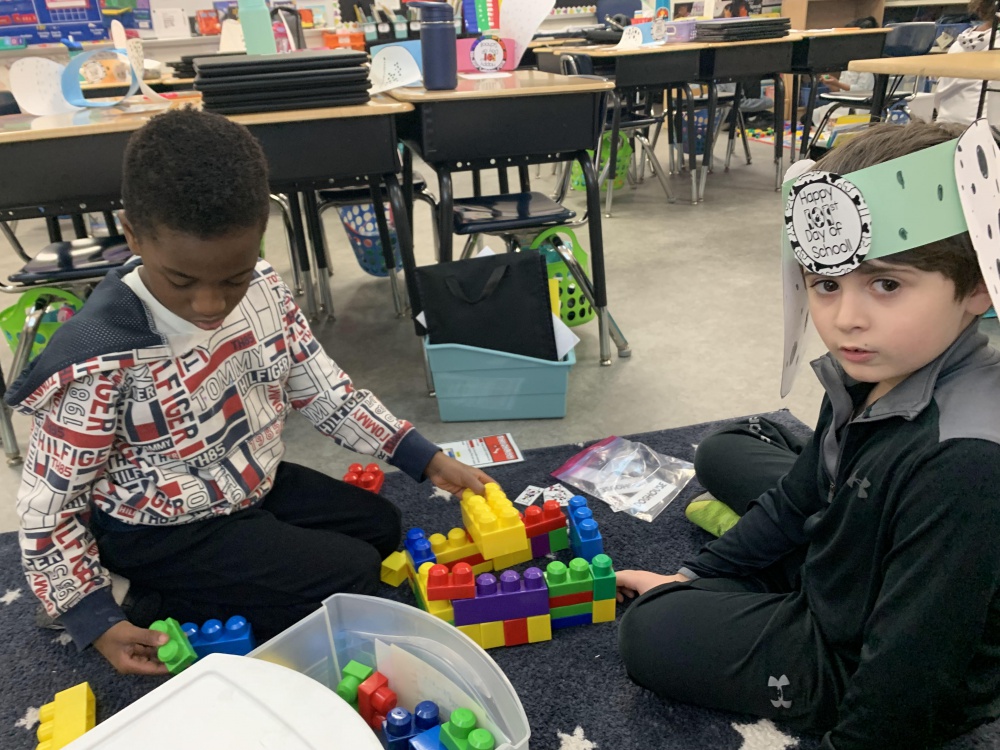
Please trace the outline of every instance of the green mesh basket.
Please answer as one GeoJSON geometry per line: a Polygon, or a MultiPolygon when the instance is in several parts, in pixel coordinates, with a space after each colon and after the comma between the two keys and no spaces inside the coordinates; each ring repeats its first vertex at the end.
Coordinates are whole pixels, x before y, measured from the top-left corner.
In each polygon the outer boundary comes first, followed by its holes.
{"type": "MultiPolygon", "coordinates": [[[[632,148],[627,138],[619,133],[619,144],[616,156],[616,168],[613,183],[613,190],[621,189],[625,184],[632,155],[632,148]]],[[[573,161],[572,166],[570,187],[577,191],[584,191],[586,187],[582,169],[578,161],[573,161]]],[[[597,171],[599,176],[610,157],[610,146],[611,132],[606,132],[602,134],[601,145],[601,157],[597,171]]],[[[605,190],[611,182],[605,180],[600,189],[605,190]]],[[[588,153],[593,157],[593,152],[588,149],[588,153]]]]}
{"type": "Polygon", "coordinates": [[[22,293],[15,304],[0,312],[0,328],[12,350],[16,350],[28,315],[38,299],[44,295],[56,298],[50,302],[35,337],[29,357],[29,361],[38,356],[47,344],[56,329],[83,307],[84,302],[74,294],[60,289],[42,287],[22,293]]]}
{"type": "Polygon", "coordinates": [[[595,318],[595,312],[572,275],[569,268],[554,246],[554,242],[571,247],[573,256],[586,273],[589,274],[589,259],[572,230],[566,227],[553,227],[539,234],[531,244],[531,249],[538,249],[546,259],[549,279],[559,279],[560,317],[569,327],[582,325],[595,318]]]}

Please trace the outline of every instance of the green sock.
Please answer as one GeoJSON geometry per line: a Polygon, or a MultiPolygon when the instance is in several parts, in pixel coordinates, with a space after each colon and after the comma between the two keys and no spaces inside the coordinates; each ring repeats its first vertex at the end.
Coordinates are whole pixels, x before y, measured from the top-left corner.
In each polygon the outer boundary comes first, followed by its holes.
{"type": "Polygon", "coordinates": [[[685,510],[686,517],[693,523],[717,537],[721,536],[738,522],[740,518],[729,506],[706,493],[692,501],[685,510]]]}

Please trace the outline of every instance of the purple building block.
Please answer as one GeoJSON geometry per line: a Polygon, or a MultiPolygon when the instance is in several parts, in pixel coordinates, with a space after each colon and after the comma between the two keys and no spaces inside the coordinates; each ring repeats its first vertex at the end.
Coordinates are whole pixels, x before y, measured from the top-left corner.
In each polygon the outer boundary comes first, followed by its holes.
{"type": "Polygon", "coordinates": [[[549,533],[544,533],[530,539],[531,545],[532,558],[538,558],[547,555],[551,552],[549,533]]]}
{"type": "Polygon", "coordinates": [[[507,570],[500,574],[499,583],[495,576],[489,573],[481,574],[477,579],[475,599],[452,600],[455,626],[531,617],[549,613],[548,590],[542,571],[536,567],[525,569],[523,579],[515,570],[507,570]]]}
{"type": "Polygon", "coordinates": [[[221,653],[237,655],[245,655],[254,649],[256,645],[250,624],[242,616],[232,616],[224,624],[219,619],[209,619],[200,628],[194,623],[184,623],[181,627],[198,657],[201,658],[211,653],[221,653]]]}

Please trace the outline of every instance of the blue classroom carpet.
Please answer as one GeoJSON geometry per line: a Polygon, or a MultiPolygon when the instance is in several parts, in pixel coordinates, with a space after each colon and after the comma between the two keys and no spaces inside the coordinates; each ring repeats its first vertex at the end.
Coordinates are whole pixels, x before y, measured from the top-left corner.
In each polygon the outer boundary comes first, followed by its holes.
{"type": "MultiPolygon", "coordinates": [[[[551,642],[490,650],[518,692],[530,722],[532,750],[784,750],[788,748],[819,750],[819,740],[753,717],[723,713],[660,699],[629,681],[616,651],[617,622],[559,630],[551,642]]],[[[120,676],[92,648],[79,655],[64,634],[34,627],[36,604],[20,571],[16,533],[0,534],[0,749],[31,750],[36,746],[37,709],[57,692],[87,679],[97,698],[98,721],[107,718],[162,683],[164,678],[120,676]]],[[[590,503],[616,567],[672,571],[711,537],[685,520],[682,509],[700,489],[693,483],[651,524],[612,511],[594,499],[590,503]]],[[[387,477],[382,493],[403,508],[404,528],[419,526],[429,534],[462,524],[457,503],[434,496],[429,485],[418,485],[396,472],[387,477]]],[[[579,444],[525,451],[526,462],[488,470],[513,497],[527,485],[547,486],[554,481],[548,474],[583,447],[579,444]]],[[[695,445],[722,423],[717,422],[631,436],[660,452],[692,461],[695,445]]],[[[983,727],[949,745],[947,750],[969,750],[1000,747],[1000,722],[983,727]]],[[[784,411],[766,415],[805,435],[810,430],[784,411]]],[[[397,589],[384,587],[384,596],[413,604],[413,597],[405,585],[397,589]]]]}

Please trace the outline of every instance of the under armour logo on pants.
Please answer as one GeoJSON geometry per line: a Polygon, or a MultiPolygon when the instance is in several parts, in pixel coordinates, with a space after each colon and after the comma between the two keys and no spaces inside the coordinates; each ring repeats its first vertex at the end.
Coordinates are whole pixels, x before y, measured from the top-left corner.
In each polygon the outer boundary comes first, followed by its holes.
{"type": "Polygon", "coordinates": [[[777,689],[778,699],[771,699],[772,705],[777,708],[790,708],[792,705],[792,701],[788,701],[784,699],[783,691],[785,687],[789,686],[790,682],[786,675],[782,674],[779,679],[770,675],[768,682],[768,687],[777,689]]]}

